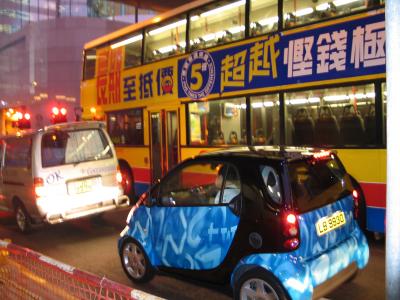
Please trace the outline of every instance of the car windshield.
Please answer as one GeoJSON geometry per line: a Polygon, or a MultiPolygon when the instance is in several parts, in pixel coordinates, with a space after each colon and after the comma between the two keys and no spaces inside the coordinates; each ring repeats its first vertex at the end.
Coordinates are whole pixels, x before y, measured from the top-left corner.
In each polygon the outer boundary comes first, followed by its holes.
{"type": "Polygon", "coordinates": [[[42,167],[50,167],[58,165],[70,164],[74,164],[87,161],[98,160],[112,157],[112,150],[106,138],[101,130],[95,129],[86,129],[84,130],[56,131],[55,132],[45,133],[42,138],[42,167]]]}
{"type": "Polygon", "coordinates": [[[352,187],[349,176],[345,171],[340,162],[333,154],[331,157],[320,159],[310,158],[303,160],[290,162],[289,165],[290,181],[294,199],[297,209],[301,212],[305,212],[328,204],[334,202],[343,197],[351,193],[352,187]]]}

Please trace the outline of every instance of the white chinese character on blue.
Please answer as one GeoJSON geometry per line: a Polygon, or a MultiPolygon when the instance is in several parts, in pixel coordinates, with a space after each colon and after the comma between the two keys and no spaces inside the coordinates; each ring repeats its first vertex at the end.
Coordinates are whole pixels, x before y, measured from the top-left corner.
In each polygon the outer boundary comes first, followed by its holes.
{"type": "Polygon", "coordinates": [[[385,22],[381,21],[364,26],[358,26],[353,32],[352,46],[351,53],[351,62],[357,70],[359,69],[361,64],[365,67],[370,67],[374,66],[385,65],[386,60],[385,49],[385,22]]]}
{"type": "Polygon", "coordinates": [[[287,73],[288,77],[295,77],[307,75],[312,75],[312,70],[313,62],[311,50],[314,42],[314,36],[308,36],[310,37],[301,38],[294,40],[289,41],[288,47],[284,49],[284,62],[288,67],[288,71],[287,73]]]}

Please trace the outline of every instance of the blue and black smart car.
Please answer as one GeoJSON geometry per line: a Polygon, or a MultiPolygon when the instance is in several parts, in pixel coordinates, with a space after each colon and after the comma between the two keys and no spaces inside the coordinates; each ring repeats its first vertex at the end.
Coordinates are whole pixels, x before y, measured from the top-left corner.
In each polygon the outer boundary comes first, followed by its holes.
{"type": "Polygon", "coordinates": [[[126,227],[121,234],[119,249],[122,265],[127,275],[135,282],[144,282],[151,279],[156,270],[169,271],[193,278],[216,283],[225,283],[230,281],[235,299],[307,299],[320,297],[355,276],[357,270],[366,267],[369,256],[368,244],[354,217],[357,213],[359,197],[336,153],[309,149],[289,148],[250,147],[207,153],[185,161],[171,171],[147,193],[143,195],[128,217],[126,227]]]}

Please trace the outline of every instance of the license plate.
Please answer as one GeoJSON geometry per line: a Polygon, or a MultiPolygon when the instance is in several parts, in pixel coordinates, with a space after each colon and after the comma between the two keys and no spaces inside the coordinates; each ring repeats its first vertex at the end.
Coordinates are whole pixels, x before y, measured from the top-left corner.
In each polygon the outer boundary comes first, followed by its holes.
{"type": "Polygon", "coordinates": [[[341,211],[336,211],[332,216],[328,217],[325,217],[321,218],[316,224],[315,223],[318,236],[321,236],[333,230],[342,226],[346,223],[345,214],[341,211]]]}
{"type": "Polygon", "coordinates": [[[68,190],[69,194],[80,194],[90,192],[100,185],[101,179],[100,177],[95,177],[97,178],[92,178],[79,181],[76,181],[68,183],[68,190]]]}

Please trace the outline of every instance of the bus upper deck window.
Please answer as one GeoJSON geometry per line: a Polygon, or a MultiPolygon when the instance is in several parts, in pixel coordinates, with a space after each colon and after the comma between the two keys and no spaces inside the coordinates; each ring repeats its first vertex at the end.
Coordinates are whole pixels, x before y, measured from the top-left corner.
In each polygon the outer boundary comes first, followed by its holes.
{"type": "Polygon", "coordinates": [[[278,0],[252,0],[250,5],[251,9],[250,14],[250,35],[254,36],[278,30],[278,0]]]}
{"type": "Polygon", "coordinates": [[[245,1],[243,0],[235,1],[219,1],[217,2],[192,12],[190,16],[190,46],[191,50],[202,48],[206,48],[226,43],[244,38],[245,24],[244,26],[245,14],[245,1]]]}
{"type": "Polygon", "coordinates": [[[187,21],[185,16],[180,16],[168,21],[158,25],[150,28],[146,30],[145,47],[145,62],[149,62],[154,61],[185,52],[186,46],[186,25],[187,21]]]}
{"type": "Polygon", "coordinates": [[[330,18],[341,15],[354,13],[363,10],[377,7],[382,4],[383,1],[379,0],[349,0],[345,1],[341,0],[329,1],[299,0],[287,0],[283,2],[284,23],[284,27],[288,28],[321,20],[330,18]]]}
{"type": "Polygon", "coordinates": [[[91,79],[95,77],[96,56],[96,51],[95,49],[92,49],[85,51],[84,68],[84,72],[83,77],[84,75],[84,80],[91,79]]]}

